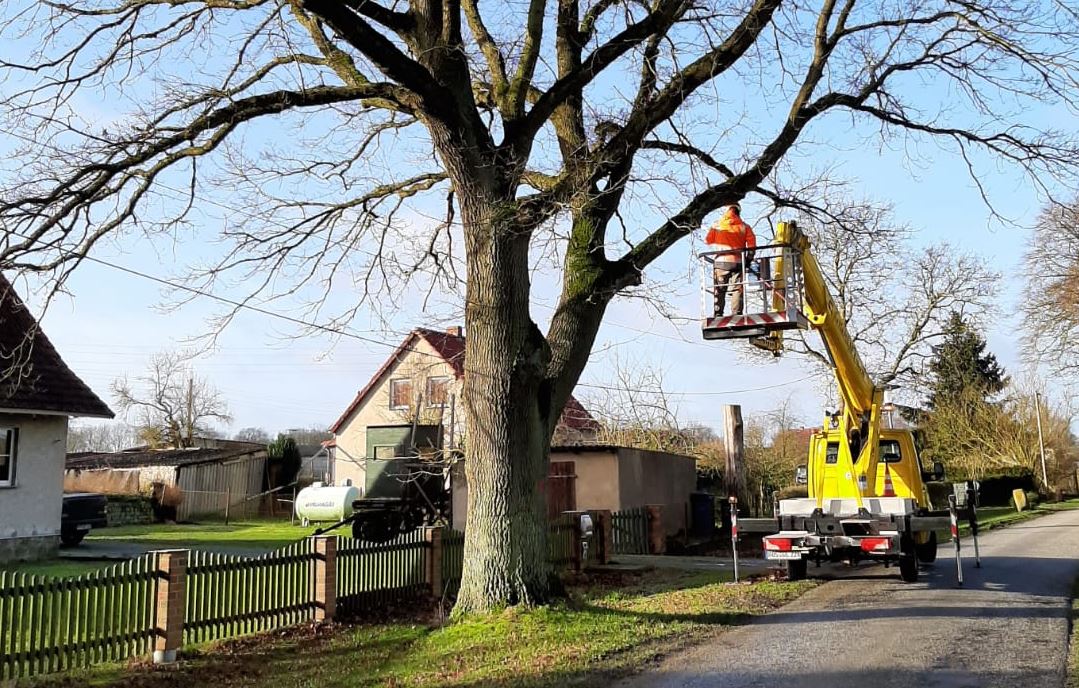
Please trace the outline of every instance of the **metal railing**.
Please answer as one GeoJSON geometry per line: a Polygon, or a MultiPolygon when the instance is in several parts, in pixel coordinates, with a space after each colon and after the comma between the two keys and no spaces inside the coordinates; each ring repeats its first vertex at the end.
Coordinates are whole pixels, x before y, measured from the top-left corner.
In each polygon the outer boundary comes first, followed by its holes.
{"type": "MultiPolygon", "coordinates": [[[[782,313],[792,317],[803,310],[801,259],[799,251],[786,244],[769,244],[750,249],[701,252],[698,256],[701,273],[701,317],[706,320],[717,316],[716,299],[717,287],[716,266],[730,266],[735,272],[726,284],[726,301],[738,290],[742,291],[743,301],[742,314],[782,313]]],[[[731,309],[724,304],[723,315],[731,315],[731,309]]]]}

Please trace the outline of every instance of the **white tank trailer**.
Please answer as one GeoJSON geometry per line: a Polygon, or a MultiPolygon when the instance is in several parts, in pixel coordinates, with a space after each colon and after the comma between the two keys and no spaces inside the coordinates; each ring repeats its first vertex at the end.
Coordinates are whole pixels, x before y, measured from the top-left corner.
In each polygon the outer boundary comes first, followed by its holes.
{"type": "Polygon", "coordinates": [[[316,522],[337,522],[347,518],[353,514],[353,502],[361,497],[359,489],[354,486],[322,486],[318,482],[298,492],[296,497],[295,508],[296,516],[305,523],[316,522]]]}

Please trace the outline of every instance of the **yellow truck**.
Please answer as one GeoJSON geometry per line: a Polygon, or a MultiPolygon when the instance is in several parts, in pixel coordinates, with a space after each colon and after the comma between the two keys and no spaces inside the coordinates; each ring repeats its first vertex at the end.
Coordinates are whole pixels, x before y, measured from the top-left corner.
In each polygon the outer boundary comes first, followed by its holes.
{"type": "MultiPolygon", "coordinates": [[[[808,497],[779,500],[775,519],[739,519],[740,530],[770,533],[763,538],[765,558],[786,562],[789,577],[794,580],[806,577],[808,562],[873,559],[898,566],[903,581],[918,580],[918,563],[934,561],[938,549],[934,530],[950,525],[948,512],[932,511],[925,481],[944,479],[943,465],[936,463],[928,472],[921,464],[911,431],[882,427],[883,391],[873,383],[850,337],[845,318],[832,297],[807,238],[792,221],[778,224],[775,244],[751,249],[700,254],[706,268],[737,261],[741,282],[729,287],[744,290],[745,313],[727,315],[706,311],[702,320],[703,337],[712,340],[747,338],[753,345],[778,355],[782,352],[784,330],[813,329],[819,332],[832,363],[842,408],[826,415],[823,429],[812,435],[807,463],[800,478],[807,485],[808,497]]],[[[712,270],[705,274],[705,308],[716,302],[707,293],[712,270]]]]}

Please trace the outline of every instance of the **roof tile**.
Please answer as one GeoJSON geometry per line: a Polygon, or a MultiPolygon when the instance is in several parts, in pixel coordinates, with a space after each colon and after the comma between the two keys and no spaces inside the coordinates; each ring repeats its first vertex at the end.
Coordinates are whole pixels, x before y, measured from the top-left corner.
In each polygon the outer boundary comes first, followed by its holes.
{"type": "Polygon", "coordinates": [[[109,408],[64,362],[10,283],[0,274],[0,408],[55,413],[73,416],[86,416],[111,418],[115,415],[109,408]]]}

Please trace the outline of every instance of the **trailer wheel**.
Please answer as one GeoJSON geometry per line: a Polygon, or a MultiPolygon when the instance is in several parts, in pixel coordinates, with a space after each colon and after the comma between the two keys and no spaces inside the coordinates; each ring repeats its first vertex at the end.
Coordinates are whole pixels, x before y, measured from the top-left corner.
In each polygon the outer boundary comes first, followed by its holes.
{"type": "Polygon", "coordinates": [[[807,575],[807,569],[808,561],[804,558],[787,561],[787,575],[789,581],[797,581],[804,580],[807,575]]]}
{"type": "Polygon", "coordinates": [[[916,544],[916,550],[917,560],[923,563],[931,563],[936,560],[938,547],[937,535],[934,531],[930,531],[926,543],[916,544]]]}

